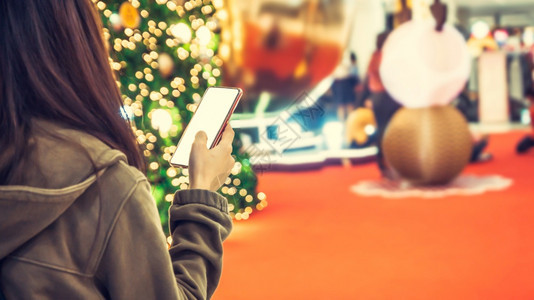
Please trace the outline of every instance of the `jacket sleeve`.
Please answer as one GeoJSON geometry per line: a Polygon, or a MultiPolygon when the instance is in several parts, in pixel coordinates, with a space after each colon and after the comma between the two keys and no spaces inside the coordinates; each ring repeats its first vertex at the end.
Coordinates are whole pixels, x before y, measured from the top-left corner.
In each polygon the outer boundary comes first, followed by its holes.
{"type": "Polygon", "coordinates": [[[229,235],[232,225],[231,219],[228,214],[227,200],[219,194],[205,190],[184,190],[176,192],[173,204],[169,210],[169,225],[173,240],[169,251],[171,256],[174,273],[185,294],[192,298],[207,299],[211,298],[219,282],[222,269],[222,241],[229,235]]]}
{"type": "Polygon", "coordinates": [[[161,226],[155,203],[151,195],[149,184],[142,180],[119,214],[103,253],[96,276],[104,294],[111,299],[209,299],[217,286],[222,269],[222,242],[228,235],[231,229],[231,220],[225,208],[227,203],[225,198],[215,193],[197,190],[181,191],[176,194],[174,203],[170,209],[170,215],[173,243],[169,252],[161,226]]]}

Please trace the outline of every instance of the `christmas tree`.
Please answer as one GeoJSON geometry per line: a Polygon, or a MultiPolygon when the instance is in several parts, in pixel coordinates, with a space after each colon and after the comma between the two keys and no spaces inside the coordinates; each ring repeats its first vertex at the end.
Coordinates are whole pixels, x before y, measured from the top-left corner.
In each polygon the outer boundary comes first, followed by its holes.
{"type": "MultiPolygon", "coordinates": [[[[221,67],[223,62],[217,55],[221,29],[217,21],[217,10],[223,6],[222,1],[212,0],[115,0],[103,1],[93,0],[101,15],[104,26],[104,36],[109,46],[111,67],[117,72],[117,81],[123,96],[124,105],[121,113],[123,117],[130,120],[137,139],[147,160],[147,177],[152,186],[153,195],[157,203],[163,227],[167,231],[168,208],[176,190],[188,188],[187,169],[174,168],[168,163],[183,130],[189,121],[205,89],[210,86],[218,86],[222,80],[221,67]]],[[[256,193],[257,180],[247,156],[240,151],[241,146],[237,137],[234,144],[234,152],[236,163],[232,173],[219,192],[228,199],[231,216],[238,220],[247,219],[254,209],[263,209],[267,204],[264,193],[256,193]]]]}

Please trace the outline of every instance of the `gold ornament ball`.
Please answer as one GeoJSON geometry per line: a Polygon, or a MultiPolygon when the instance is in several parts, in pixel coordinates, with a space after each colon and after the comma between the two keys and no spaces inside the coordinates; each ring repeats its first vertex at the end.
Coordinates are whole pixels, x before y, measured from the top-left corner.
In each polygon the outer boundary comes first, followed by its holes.
{"type": "Polygon", "coordinates": [[[432,185],[447,184],[459,175],[469,161],[472,149],[472,139],[466,120],[455,108],[448,106],[431,107],[412,109],[402,108],[394,115],[387,128],[382,142],[385,159],[394,170],[404,179],[416,185],[432,185]]]}
{"type": "Polygon", "coordinates": [[[169,54],[165,53],[161,53],[158,58],[158,62],[160,74],[164,77],[166,78],[170,76],[173,73],[174,69],[174,62],[172,58],[169,54]]]}

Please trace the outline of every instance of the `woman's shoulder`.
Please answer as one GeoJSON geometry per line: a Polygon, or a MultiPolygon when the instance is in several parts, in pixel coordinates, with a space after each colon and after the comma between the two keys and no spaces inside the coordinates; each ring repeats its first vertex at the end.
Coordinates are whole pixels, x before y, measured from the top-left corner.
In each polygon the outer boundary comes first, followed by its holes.
{"type": "Polygon", "coordinates": [[[35,120],[32,125],[32,133],[29,144],[31,149],[28,158],[28,162],[32,169],[39,170],[25,180],[31,185],[38,185],[43,188],[63,188],[80,182],[98,170],[104,170],[119,164],[121,168],[129,171],[124,174],[126,179],[130,177],[137,177],[141,175],[135,168],[128,166],[126,155],[117,149],[113,149],[97,138],[85,132],[60,124],[48,121],[35,120]]]}

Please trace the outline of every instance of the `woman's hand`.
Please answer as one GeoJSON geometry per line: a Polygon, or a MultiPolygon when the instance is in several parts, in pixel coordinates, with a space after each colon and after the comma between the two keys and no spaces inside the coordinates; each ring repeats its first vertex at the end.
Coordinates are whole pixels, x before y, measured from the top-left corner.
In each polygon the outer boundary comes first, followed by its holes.
{"type": "Polygon", "coordinates": [[[211,149],[207,149],[207,137],[205,132],[201,131],[197,133],[192,148],[189,160],[189,177],[190,189],[203,189],[213,191],[217,191],[222,185],[230,173],[235,163],[235,159],[231,156],[232,150],[232,144],[234,137],[234,130],[228,125],[224,131],[221,139],[218,145],[211,149]]]}

